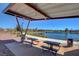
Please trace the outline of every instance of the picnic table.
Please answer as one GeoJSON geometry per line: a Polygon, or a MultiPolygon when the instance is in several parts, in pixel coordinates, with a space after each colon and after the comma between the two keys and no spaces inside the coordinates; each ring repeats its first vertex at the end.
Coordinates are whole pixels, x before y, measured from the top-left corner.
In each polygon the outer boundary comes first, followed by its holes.
{"type": "Polygon", "coordinates": [[[60,46],[60,43],[56,42],[49,41],[45,41],[43,42],[49,45],[50,49],[54,46],[60,46]]]}
{"type": "Polygon", "coordinates": [[[34,38],[29,38],[27,39],[31,40],[31,44],[33,44],[34,41],[39,42],[38,39],[34,38]]]}
{"type": "Polygon", "coordinates": [[[56,56],[57,51],[60,49],[60,43],[56,42],[48,41],[44,41],[44,43],[48,44],[49,47],[45,46],[42,46],[42,48],[44,48],[50,51],[52,51],[56,56]],[[58,46],[59,48],[57,49],[53,48],[53,46],[58,46]]]}

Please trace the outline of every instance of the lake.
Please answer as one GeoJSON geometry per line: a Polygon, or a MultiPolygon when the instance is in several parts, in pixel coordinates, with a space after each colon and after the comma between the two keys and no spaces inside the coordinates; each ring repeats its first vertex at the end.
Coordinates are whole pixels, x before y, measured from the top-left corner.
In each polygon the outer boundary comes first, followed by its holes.
{"type": "Polygon", "coordinates": [[[49,38],[60,39],[64,40],[66,38],[70,38],[75,40],[79,40],[79,34],[71,33],[65,34],[67,33],[57,33],[51,32],[47,32],[43,34],[49,38]],[[66,35],[67,35],[67,36],[66,37],[66,35]]]}

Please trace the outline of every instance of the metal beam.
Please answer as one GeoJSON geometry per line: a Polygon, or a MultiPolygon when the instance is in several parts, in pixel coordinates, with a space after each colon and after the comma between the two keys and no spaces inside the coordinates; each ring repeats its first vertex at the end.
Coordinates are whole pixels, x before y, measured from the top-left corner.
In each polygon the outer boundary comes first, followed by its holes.
{"type": "Polygon", "coordinates": [[[48,20],[53,19],[51,20],[55,19],[53,20],[58,19],[56,20],[60,19],[58,20],[62,19],[73,18],[79,18],[79,15],[74,15],[76,16],[65,16],[67,17],[63,16],[65,17],[60,17],[48,18],[44,19],[46,18],[34,19],[31,20],[35,21],[44,20],[48,20]]]}
{"type": "Polygon", "coordinates": [[[36,7],[30,3],[24,3],[27,5],[32,8],[39,13],[43,15],[48,18],[52,18],[48,15],[43,11],[36,7]]]}
{"type": "Polygon", "coordinates": [[[15,16],[16,14],[17,17],[24,18],[22,17],[31,19],[34,19],[28,16],[23,15],[19,13],[9,10],[8,10],[4,13],[15,16]]]}

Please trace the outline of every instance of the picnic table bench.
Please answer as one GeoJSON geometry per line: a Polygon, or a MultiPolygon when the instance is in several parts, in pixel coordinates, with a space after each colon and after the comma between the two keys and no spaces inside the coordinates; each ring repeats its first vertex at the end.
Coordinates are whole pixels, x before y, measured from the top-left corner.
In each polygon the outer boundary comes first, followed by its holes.
{"type": "Polygon", "coordinates": [[[56,55],[59,49],[60,49],[60,43],[56,42],[49,41],[45,41],[43,42],[49,45],[50,46],[40,46],[44,49],[42,50],[48,50],[52,52],[56,55]],[[52,46],[58,46],[59,48],[57,49],[52,46]]]}

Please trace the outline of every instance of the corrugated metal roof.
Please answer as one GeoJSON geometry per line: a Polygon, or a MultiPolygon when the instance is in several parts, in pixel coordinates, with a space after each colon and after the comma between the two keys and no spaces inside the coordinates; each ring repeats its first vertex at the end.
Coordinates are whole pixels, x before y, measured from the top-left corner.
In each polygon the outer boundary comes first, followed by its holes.
{"type": "Polygon", "coordinates": [[[30,18],[33,20],[37,20],[46,19],[55,19],[59,18],[57,19],[62,18],[66,18],[75,17],[79,17],[79,4],[77,3],[29,3],[31,4],[27,3],[14,3],[16,4],[11,4],[11,6],[9,6],[9,7],[5,9],[5,13],[7,13],[13,15],[17,15],[25,17],[30,18]]]}

